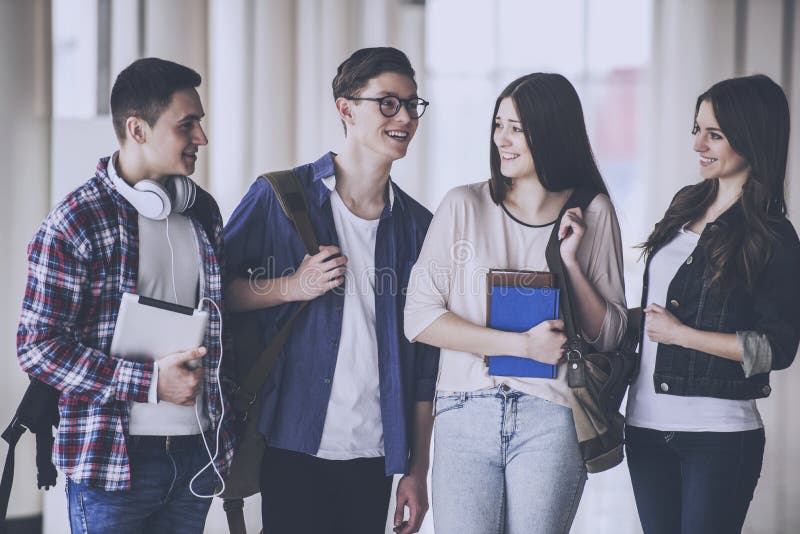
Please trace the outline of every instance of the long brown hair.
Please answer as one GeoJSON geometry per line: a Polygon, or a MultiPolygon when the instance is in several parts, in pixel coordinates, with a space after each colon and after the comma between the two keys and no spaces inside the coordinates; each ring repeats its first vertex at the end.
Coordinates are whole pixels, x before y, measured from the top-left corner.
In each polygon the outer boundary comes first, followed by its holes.
{"type": "Polygon", "coordinates": [[[577,187],[586,187],[600,193],[609,194],[595,162],[586,130],[582,108],[577,92],[567,78],[559,74],[549,73],[532,73],[512,81],[498,96],[492,117],[490,136],[490,194],[495,204],[502,202],[511,186],[511,179],[501,174],[499,152],[494,140],[495,120],[502,100],[509,97],[513,102],[520,119],[539,180],[547,191],[560,191],[577,187]]]}
{"type": "MultiPolygon", "coordinates": [[[[695,121],[702,102],[707,101],[711,104],[720,127],[734,151],[745,159],[750,166],[750,172],[742,190],[742,195],[732,209],[741,210],[741,216],[732,218],[730,224],[705,233],[701,241],[707,260],[707,276],[712,286],[723,288],[743,284],[751,291],[771,256],[776,237],[771,227],[774,222],[785,217],[786,207],[784,187],[790,126],[788,102],[782,88],[764,74],[725,80],[717,83],[698,97],[695,110],[695,121]]],[[[662,219],[642,246],[645,256],[668,242],[680,227],[702,216],[715,199],[719,188],[718,179],[714,178],[683,189],[678,193],[662,219]]]]}

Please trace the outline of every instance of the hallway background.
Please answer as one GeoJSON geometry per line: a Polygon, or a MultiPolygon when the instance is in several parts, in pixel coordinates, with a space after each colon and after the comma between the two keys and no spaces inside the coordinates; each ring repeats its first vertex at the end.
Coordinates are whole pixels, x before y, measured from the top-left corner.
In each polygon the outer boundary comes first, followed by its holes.
{"type": "MultiPolygon", "coordinates": [[[[715,81],[735,75],[766,73],[785,87],[796,122],[800,119],[800,8],[796,0],[371,0],[0,0],[0,118],[3,126],[0,145],[0,176],[6,205],[0,212],[0,247],[6,259],[0,265],[0,398],[0,423],[7,425],[27,383],[15,360],[15,335],[25,280],[26,244],[53,203],[92,175],[98,158],[116,149],[107,102],[115,74],[138,57],[157,56],[187,64],[204,76],[200,92],[208,116],[203,123],[211,143],[201,150],[195,179],[217,197],[226,218],[257,174],[309,161],[341,145],[342,133],[329,86],[339,63],[358,47],[392,45],[405,50],[418,72],[419,95],[433,103],[423,118],[409,154],[393,168],[393,180],[433,211],[451,187],[488,178],[488,143],[495,95],[513,78],[532,71],[558,71],[572,80],[582,99],[591,141],[620,218],[624,242],[628,304],[638,306],[642,266],[636,249],[681,186],[699,180],[690,135],[695,98],[715,81]]],[[[800,418],[791,410],[800,404],[800,370],[797,366],[773,375],[773,395],[757,402],[766,426],[767,446],[762,474],[745,528],[747,534],[800,533],[800,449],[792,446],[800,439],[800,418]]],[[[625,465],[590,477],[572,533],[641,533],[625,465]]],[[[33,438],[26,435],[18,447],[16,478],[9,514],[19,532],[67,533],[63,486],[45,493],[34,488],[33,438]]],[[[790,217],[800,221],[800,135],[792,136],[788,180],[790,217]]],[[[216,501],[207,522],[207,532],[225,532],[224,514],[216,501]]],[[[259,506],[256,497],[246,506],[250,528],[257,533],[259,506]]],[[[430,514],[421,532],[433,533],[430,514]]]]}

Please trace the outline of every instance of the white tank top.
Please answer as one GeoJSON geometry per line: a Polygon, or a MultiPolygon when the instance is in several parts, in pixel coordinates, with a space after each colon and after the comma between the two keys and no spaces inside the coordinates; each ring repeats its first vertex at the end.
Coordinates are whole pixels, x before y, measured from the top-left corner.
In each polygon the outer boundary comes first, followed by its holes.
{"type": "MultiPolygon", "coordinates": [[[[625,422],[634,426],[664,431],[723,432],[746,431],[762,428],[763,424],[754,400],[733,400],[708,397],[682,396],[655,393],[653,379],[658,343],[651,341],[645,333],[642,346],[640,371],[629,390],[625,422]]],[[[697,246],[700,235],[682,228],[672,241],[656,252],[649,264],[648,302],[666,306],[666,299],[669,285],[679,268],[688,258],[697,246]]]]}

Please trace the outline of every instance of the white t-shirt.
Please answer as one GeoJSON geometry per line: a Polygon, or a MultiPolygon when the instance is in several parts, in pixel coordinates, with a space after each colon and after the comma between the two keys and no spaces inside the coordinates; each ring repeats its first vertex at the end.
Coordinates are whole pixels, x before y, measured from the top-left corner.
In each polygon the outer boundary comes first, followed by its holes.
{"type": "MultiPolygon", "coordinates": [[[[645,333],[643,338],[641,356],[641,366],[636,379],[629,389],[626,416],[627,423],[634,426],[664,431],[725,432],[753,430],[764,427],[754,400],[735,400],[704,397],[656,394],[653,381],[658,343],[651,341],[645,333]]],[[[649,266],[648,302],[665,306],[669,285],[678,269],[689,257],[697,246],[700,235],[682,228],[673,239],[653,256],[649,266]]]]}
{"type": "Polygon", "coordinates": [[[384,455],[379,386],[378,349],[375,327],[375,248],[379,220],[367,220],[359,218],[348,209],[337,192],[333,190],[330,198],[334,222],[342,254],[348,258],[345,277],[345,292],[341,335],[330,397],[320,445],[316,456],[326,459],[343,460],[364,457],[379,457],[384,455]]]}

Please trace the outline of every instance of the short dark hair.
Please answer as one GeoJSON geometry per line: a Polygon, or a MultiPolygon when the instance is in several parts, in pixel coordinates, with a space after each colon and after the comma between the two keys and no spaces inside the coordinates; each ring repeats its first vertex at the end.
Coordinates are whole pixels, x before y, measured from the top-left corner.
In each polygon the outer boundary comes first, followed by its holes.
{"type": "Polygon", "coordinates": [[[393,47],[374,47],[372,48],[363,48],[356,51],[347,59],[338,66],[337,73],[332,82],[333,95],[334,99],[341,97],[357,96],[369,80],[386,72],[392,72],[408,76],[415,82],[415,71],[405,53],[393,47]]]}
{"type": "Polygon", "coordinates": [[[201,83],[201,76],[192,69],[174,62],[157,58],[144,58],[137,60],[120,72],[116,79],[111,92],[110,103],[113,124],[116,135],[121,142],[126,138],[126,120],[132,116],[139,117],[152,127],[170,103],[173,95],[176,91],[198,87],[201,83]]]}
{"type": "Polygon", "coordinates": [[[332,87],[334,100],[343,97],[359,96],[360,92],[369,81],[369,80],[387,72],[391,72],[407,76],[416,84],[415,71],[405,53],[393,47],[360,48],[338,66],[337,73],[332,82],[332,87]]]}
{"type": "Polygon", "coordinates": [[[503,201],[511,184],[511,179],[501,174],[499,152],[494,142],[495,121],[501,101],[506,98],[511,98],[520,119],[533,160],[538,179],[547,191],[560,191],[577,187],[589,187],[599,193],[609,194],[595,162],[587,134],[580,100],[572,84],[563,75],[548,73],[533,73],[514,80],[498,96],[492,117],[490,141],[490,165],[491,169],[490,190],[492,199],[497,203],[503,201]]]}

